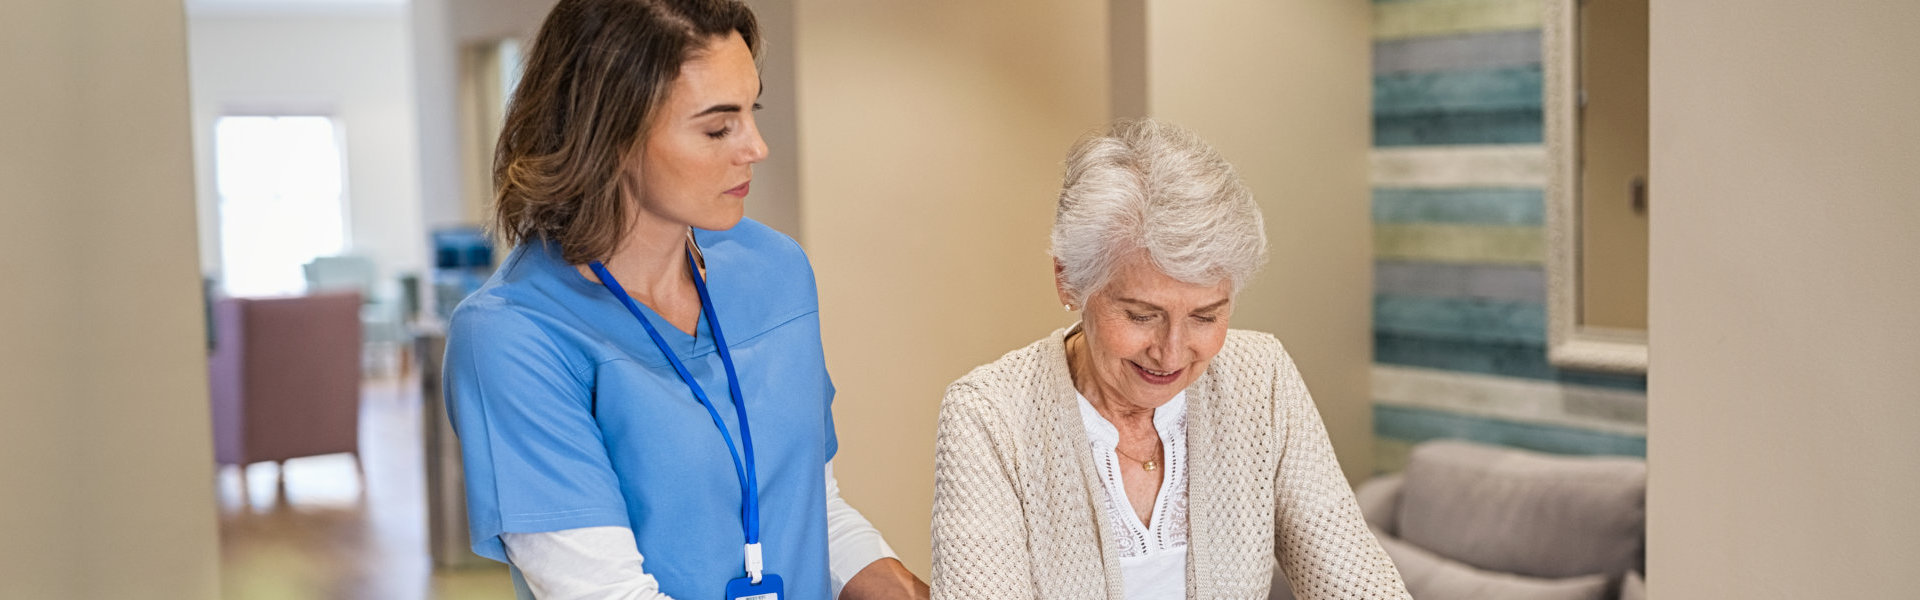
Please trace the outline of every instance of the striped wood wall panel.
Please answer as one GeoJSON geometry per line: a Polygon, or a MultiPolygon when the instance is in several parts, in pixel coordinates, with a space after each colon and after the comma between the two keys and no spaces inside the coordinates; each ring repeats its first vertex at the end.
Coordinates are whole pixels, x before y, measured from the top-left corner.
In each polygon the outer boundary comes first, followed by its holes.
{"type": "Polygon", "coordinates": [[[1372,215],[1375,223],[1375,367],[1373,376],[1378,471],[1398,470],[1413,443],[1438,438],[1460,438],[1558,453],[1645,455],[1645,377],[1561,371],[1548,364],[1545,356],[1544,196],[1548,162],[1542,143],[1541,0],[1378,0],[1374,1],[1374,131],[1372,215]]]}

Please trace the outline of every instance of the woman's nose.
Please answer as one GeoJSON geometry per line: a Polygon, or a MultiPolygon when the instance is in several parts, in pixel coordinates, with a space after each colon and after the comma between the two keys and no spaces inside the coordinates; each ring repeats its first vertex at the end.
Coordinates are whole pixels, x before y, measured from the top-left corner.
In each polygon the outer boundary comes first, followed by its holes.
{"type": "Polygon", "coordinates": [[[1179,354],[1184,347],[1184,339],[1185,335],[1181,327],[1171,324],[1167,324],[1162,326],[1155,342],[1149,352],[1150,357],[1161,363],[1159,367],[1167,367],[1172,366],[1178,362],[1179,354]]]}
{"type": "Polygon", "coordinates": [[[769,150],[756,124],[750,122],[748,128],[747,145],[743,159],[746,164],[755,164],[768,158],[769,150]]]}

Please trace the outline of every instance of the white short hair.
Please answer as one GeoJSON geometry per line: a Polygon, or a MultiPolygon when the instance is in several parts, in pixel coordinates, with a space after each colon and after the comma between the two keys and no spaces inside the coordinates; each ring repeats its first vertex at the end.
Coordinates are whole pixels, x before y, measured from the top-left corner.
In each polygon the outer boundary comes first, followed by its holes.
{"type": "Polygon", "coordinates": [[[1152,264],[1171,278],[1200,286],[1229,280],[1236,295],[1266,261],[1267,247],[1261,210],[1230,164],[1196,134],[1177,126],[1149,119],[1117,121],[1100,133],[1083,138],[1070,150],[1051,235],[1052,254],[1062,267],[1064,287],[1077,304],[1106,286],[1117,263],[1143,251],[1152,264]]]}

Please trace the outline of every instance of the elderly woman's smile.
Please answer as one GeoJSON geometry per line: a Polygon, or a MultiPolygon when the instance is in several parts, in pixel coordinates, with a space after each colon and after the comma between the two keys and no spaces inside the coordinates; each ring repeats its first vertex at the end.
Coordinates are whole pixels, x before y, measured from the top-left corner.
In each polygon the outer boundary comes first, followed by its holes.
{"type": "Polygon", "coordinates": [[[1081,334],[1070,339],[1068,352],[1075,383],[1095,405],[1118,412],[1153,409],[1165,404],[1207,369],[1208,363],[1224,344],[1232,305],[1232,282],[1224,278],[1205,285],[1182,281],[1165,274],[1141,253],[1115,266],[1105,287],[1087,297],[1081,334]]]}

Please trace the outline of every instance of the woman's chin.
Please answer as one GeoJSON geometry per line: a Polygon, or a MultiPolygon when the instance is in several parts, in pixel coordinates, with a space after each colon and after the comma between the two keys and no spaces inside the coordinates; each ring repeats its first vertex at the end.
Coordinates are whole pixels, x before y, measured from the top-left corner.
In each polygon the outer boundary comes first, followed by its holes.
{"type": "Polygon", "coordinates": [[[724,231],[729,230],[738,225],[744,218],[744,210],[735,210],[703,217],[690,224],[696,228],[711,231],[724,231]]]}

